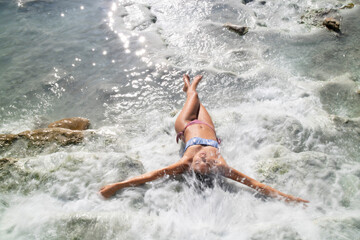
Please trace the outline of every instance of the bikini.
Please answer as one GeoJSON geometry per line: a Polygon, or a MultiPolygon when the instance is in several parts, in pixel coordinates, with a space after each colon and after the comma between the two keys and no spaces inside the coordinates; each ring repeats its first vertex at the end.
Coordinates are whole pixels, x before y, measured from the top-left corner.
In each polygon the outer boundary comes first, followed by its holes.
{"type": "MultiPolygon", "coordinates": [[[[219,143],[220,145],[221,141],[218,137],[216,141],[211,139],[206,139],[198,137],[192,137],[188,142],[187,140],[186,145],[184,151],[185,152],[186,151],[188,147],[195,145],[211,146],[217,148],[219,148],[219,143]]],[[[207,123],[196,119],[188,123],[185,127],[183,131],[178,133],[176,138],[177,144],[180,138],[181,139],[184,141],[184,133],[187,127],[188,127],[194,124],[202,124],[206,125],[211,128],[214,132],[215,134],[215,129],[210,125],[207,123]]]]}

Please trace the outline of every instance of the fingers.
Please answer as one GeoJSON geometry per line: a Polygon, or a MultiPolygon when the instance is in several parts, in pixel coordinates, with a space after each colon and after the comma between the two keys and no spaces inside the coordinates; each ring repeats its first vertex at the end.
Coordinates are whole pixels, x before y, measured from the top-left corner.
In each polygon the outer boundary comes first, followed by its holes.
{"type": "Polygon", "coordinates": [[[105,186],[100,189],[100,193],[104,198],[108,198],[112,196],[114,194],[112,188],[111,190],[111,186],[107,185],[108,186],[105,186]]]}
{"type": "Polygon", "coordinates": [[[295,201],[299,202],[310,203],[310,201],[299,198],[295,201]]]}
{"type": "Polygon", "coordinates": [[[103,197],[107,199],[108,198],[109,198],[113,195],[110,191],[110,193],[105,190],[101,190],[100,193],[103,197]]]}
{"type": "Polygon", "coordinates": [[[311,203],[307,200],[306,200],[299,198],[295,198],[291,199],[291,198],[284,201],[289,202],[295,202],[305,204],[303,205],[307,206],[306,203],[311,203]]]}

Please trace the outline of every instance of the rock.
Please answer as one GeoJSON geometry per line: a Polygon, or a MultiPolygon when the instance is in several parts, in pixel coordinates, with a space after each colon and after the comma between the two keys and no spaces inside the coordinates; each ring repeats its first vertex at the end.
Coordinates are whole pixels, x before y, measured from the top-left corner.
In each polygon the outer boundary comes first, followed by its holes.
{"type": "Polygon", "coordinates": [[[22,139],[28,141],[30,145],[36,146],[40,146],[55,142],[63,146],[71,144],[76,144],[82,142],[84,138],[84,132],[81,130],[86,130],[89,125],[89,120],[85,118],[75,117],[60,120],[49,124],[48,128],[43,128],[34,130],[30,130],[22,132],[18,134],[0,134],[0,151],[6,151],[9,146],[13,144],[17,140],[22,139]]]}
{"type": "Polygon", "coordinates": [[[60,144],[61,145],[65,145],[74,144],[82,142],[84,135],[82,131],[66,129],[67,128],[43,128],[45,129],[41,129],[26,131],[23,132],[18,134],[19,137],[24,138],[31,141],[32,144],[37,145],[43,145],[50,142],[56,142],[60,144]]]}
{"type": "Polygon", "coordinates": [[[72,130],[85,130],[89,128],[90,122],[88,119],[79,117],[75,117],[71,118],[68,118],[59,120],[48,125],[48,128],[64,128],[72,130]]]}
{"type": "Polygon", "coordinates": [[[333,114],[332,119],[337,126],[347,127],[353,129],[353,130],[357,130],[357,132],[360,132],[360,118],[351,118],[343,117],[335,115],[334,116],[333,114]]]}
{"type": "Polygon", "coordinates": [[[331,18],[340,20],[341,16],[339,14],[339,10],[335,9],[308,9],[310,10],[306,10],[304,14],[301,17],[300,23],[303,24],[311,25],[316,27],[320,27],[324,26],[323,23],[325,18],[331,18]]]}
{"type": "Polygon", "coordinates": [[[340,32],[340,22],[337,20],[333,18],[329,17],[330,18],[325,18],[323,22],[323,25],[328,28],[328,29],[336,32],[340,32]]]}
{"type": "Polygon", "coordinates": [[[267,24],[264,22],[259,22],[261,21],[255,23],[257,24],[257,25],[261,27],[267,27],[267,24]]]}
{"type": "Polygon", "coordinates": [[[13,165],[17,160],[14,158],[1,158],[0,161],[0,171],[2,171],[3,170],[5,165],[13,165]]]}
{"type": "Polygon", "coordinates": [[[239,34],[241,35],[245,35],[248,32],[249,28],[231,24],[229,23],[225,23],[227,24],[222,25],[229,30],[239,34]]]}
{"type": "Polygon", "coordinates": [[[339,9],[350,9],[354,7],[354,3],[350,3],[348,4],[343,6],[339,9]]]}
{"type": "MultiPolygon", "coordinates": [[[[15,164],[17,161],[17,160],[13,158],[3,158],[1,159],[0,160],[0,179],[1,183],[0,188],[0,192],[8,191],[16,188],[15,184],[12,183],[19,179],[13,179],[18,176],[16,175],[17,169],[15,164]],[[8,182],[10,181],[11,183],[9,184],[8,182]]],[[[18,183],[17,185],[22,185],[18,183]]]]}
{"type": "Polygon", "coordinates": [[[324,83],[322,87],[319,89],[320,99],[322,106],[329,114],[352,118],[360,116],[360,95],[356,91],[357,83],[351,79],[348,75],[342,75],[324,83]]]}
{"type": "Polygon", "coordinates": [[[18,195],[19,191],[23,194],[28,194],[31,192],[43,187],[45,183],[51,179],[50,175],[39,172],[33,169],[27,169],[21,166],[23,165],[18,163],[19,159],[11,158],[2,158],[0,161],[0,193],[14,192],[18,195]]]}
{"type": "Polygon", "coordinates": [[[10,145],[17,139],[18,139],[18,135],[10,134],[0,134],[0,148],[6,147],[10,145]]]}

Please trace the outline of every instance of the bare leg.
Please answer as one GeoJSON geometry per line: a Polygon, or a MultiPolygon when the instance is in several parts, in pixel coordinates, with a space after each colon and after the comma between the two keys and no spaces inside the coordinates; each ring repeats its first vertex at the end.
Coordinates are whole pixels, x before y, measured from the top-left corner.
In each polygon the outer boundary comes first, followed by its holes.
{"type": "Polygon", "coordinates": [[[187,93],[187,98],[182,110],[181,111],[175,122],[175,129],[177,133],[183,131],[187,123],[193,120],[198,118],[199,114],[200,106],[201,105],[196,90],[196,88],[203,76],[199,75],[194,78],[193,82],[190,86],[190,80],[188,75],[184,75],[183,77],[184,83],[183,91],[187,93]]]}
{"type": "Polygon", "coordinates": [[[198,120],[205,122],[211,126],[212,126],[214,130],[215,128],[215,127],[211,118],[211,117],[204,106],[200,103],[200,107],[198,115],[198,120]]]}

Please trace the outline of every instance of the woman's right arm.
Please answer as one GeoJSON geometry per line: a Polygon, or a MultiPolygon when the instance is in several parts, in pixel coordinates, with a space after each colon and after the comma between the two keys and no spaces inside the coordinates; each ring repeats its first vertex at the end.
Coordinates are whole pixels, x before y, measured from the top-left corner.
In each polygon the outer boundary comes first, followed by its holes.
{"type": "Polygon", "coordinates": [[[105,187],[101,188],[100,192],[103,197],[108,198],[112,196],[119,190],[123,188],[141,185],[147,182],[155,180],[162,177],[166,175],[177,175],[181,174],[189,169],[190,164],[189,163],[189,159],[183,157],[182,159],[181,159],[177,162],[171,165],[164,168],[152,171],[133,178],[120,182],[119,182],[104,186],[105,187]]]}

